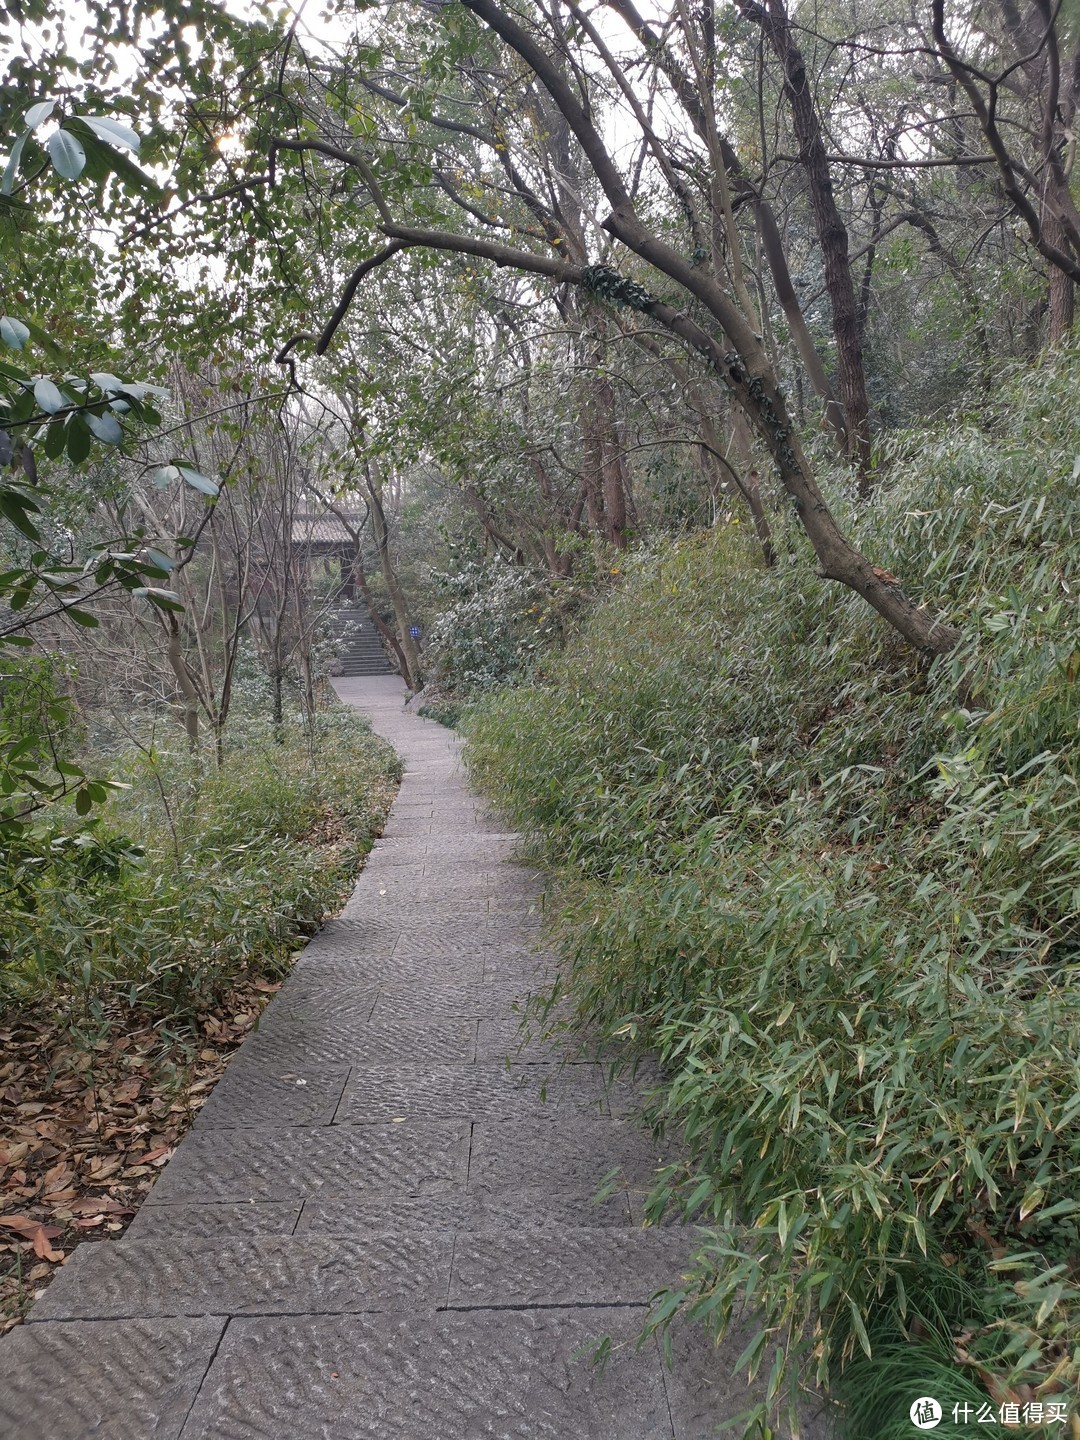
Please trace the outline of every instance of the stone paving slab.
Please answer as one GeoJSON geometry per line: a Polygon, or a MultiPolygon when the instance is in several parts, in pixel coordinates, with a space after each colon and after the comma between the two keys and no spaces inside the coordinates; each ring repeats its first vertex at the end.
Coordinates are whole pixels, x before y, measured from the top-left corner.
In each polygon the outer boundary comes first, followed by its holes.
{"type": "Polygon", "coordinates": [[[505,1190],[491,1188],[466,1192],[450,1191],[400,1196],[377,1191],[366,1192],[361,1198],[346,1201],[310,1199],[304,1203],[297,1226],[297,1234],[307,1230],[326,1231],[336,1235],[363,1234],[397,1225],[403,1228],[449,1228],[459,1232],[487,1230],[501,1226],[547,1231],[569,1227],[628,1227],[633,1223],[627,1189],[618,1186],[600,1201],[594,1186],[567,1186],[518,1186],[505,1190]]]}
{"type": "Polygon", "coordinates": [[[255,1033],[265,1033],[275,1029],[286,1028],[296,1020],[312,1019],[365,1024],[371,1019],[380,993],[380,985],[371,981],[355,981],[347,985],[323,981],[321,987],[314,981],[293,983],[291,976],[289,985],[273,999],[258,1020],[255,1033]]]}
{"type": "Polygon", "coordinates": [[[245,1047],[245,1059],[283,1065],[291,1062],[353,1065],[382,1064],[395,1059],[404,1063],[470,1061],[475,1058],[477,1021],[458,1017],[396,1017],[386,1022],[353,1023],[347,1020],[293,1019],[253,1032],[245,1047]]]}
{"type": "Polygon", "coordinates": [[[645,1305],[658,1290],[677,1282],[687,1263],[686,1236],[672,1230],[563,1227],[543,1234],[530,1229],[501,1229],[457,1236],[448,1304],[449,1309],[492,1307],[531,1308],[542,1306],[607,1305],[645,1305]]]}
{"type": "MultiPolygon", "coordinates": [[[[472,946],[467,950],[455,953],[449,950],[436,954],[428,947],[418,953],[404,948],[400,953],[377,959],[338,952],[327,955],[304,955],[297,963],[290,981],[295,977],[310,978],[317,977],[329,982],[336,980],[343,984],[360,985],[373,980],[383,980],[389,985],[420,984],[434,980],[443,983],[483,982],[488,961],[487,956],[498,954],[494,950],[487,952],[479,946],[472,946]]],[[[501,978],[510,978],[516,973],[507,967],[501,978]]]]}
{"type": "MultiPolygon", "coordinates": [[[[671,1329],[672,1364],[664,1372],[674,1434],[678,1440],[704,1440],[708,1437],[738,1433],[721,1422],[749,1409],[763,1398],[772,1361],[768,1350],[754,1382],[749,1382],[745,1370],[736,1369],[736,1363],[757,1328],[748,1318],[736,1322],[718,1346],[701,1326],[676,1322],[671,1329]]],[[[799,1440],[832,1440],[834,1430],[820,1396],[806,1396],[800,1413],[799,1440]]],[[[780,1425],[776,1440],[791,1440],[791,1431],[785,1423],[780,1425]]]]}
{"type": "Polygon", "coordinates": [[[335,1124],[371,1124],[403,1116],[471,1120],[564,1119],[567,1111],[595,1114],[607,1112],[607,1086],[600,1066],[577,1065],[564,1069],[536,1066],[510,1068],[498,1062],[466,1065],[426,1066],[413,1072],[397,1066],[375,1066],[354,1069],[335,1116],[335,1124]]]}
{"type": "Polygon", "coordinates": [[[597,1189],[608,1172],[618,1171],[628,1184],[649,1184],[664,1159],[664,1148],[650,1143],[630,1121],[613,1117],[569,1116],[562,1124],[557,1144],[553,1144],[547,1120],[518,1121],[513,1126],[484,1121],[473,1125],[469,1178],[469,1192],[551,1184],[563,1188],[597,1189]]]}
{"type": "Polygon", "coordinates": [[[622,1053],[617,1044],[599,1042],[569,1030],[549,1034],[550,1021],[538,1026],[531,1021],[523,1026],[521,1016],[504,1018],[480,1018],[475,1053],[479,1061],[508,1061],[512,1063],[551,1065],[561,1061],[566,1064],[594,1061],[612,1061],[622,1053]]]}
{"type": "Polygon", "coordinates": [[[522,1004],[524,997],[520,984],[491,982],[440,983],[432,981],[407,984],[385,984],[379,992],[372,1018],[384,1023],[395,1017],[403,1017],[419,1013],[437,1016],[520,1020],[521,1016],[513,1007],[522,1004]]]}
{"type": "Polygon", "coordinates": [[[303,1202],[210,1203],[143,1204],[124,1234],[124,1243],[138,1239],[172,1240],[185,1237],[189,1242],[229,1235],[292,1234],[296,1228],[303,1208],[303,1202]]]}
{"type": "Polygon", "coordinates": [[[300,1313],[321,1314],[364,1313],[408,1304],[432,1310],[446,1301],[451,1276],[452,1233],[396,1232],[386,1235],[342,1239],[325,1234],[217,1238],[200,1244],[194,1257],[189,1239],[129,1239],[124,1243],[80,1246],[31,1313],[31,1323],[53,1320],[300,1313]]]}
{"type": "Polygon", "coordinates": [[[319,1129],[255,1128],[225,1132],[191,1131],[155,1184],[147,1203],[158,1204],[195,1201],[236,1203],[309,1197],[345,1199],[376,1189],[395,1196],[464,1187],[469,1165],[470,1127],[454,1121],[414,1122],[398,1126],[328,1127],[319,1129]]]}
{"type": "Polygon", "coordinates": [[[309,1436],[327,1440],[585,1440],[669,1440],[673,1432],[660,1364],[638,1365],[632,1349],[617,1352],[603,1375],[574,1354],[595,1339],[613,1331],[619,1340],[630,1340],[638,1318],[635,1311],[600,1308],[593,1310],[458,1313],[434,1317],[318,1318],[232,1321],[183,1432],[183,1440],[263,1440],[309,1436]]]}
{"type": "Polygon", "coordinates": [[[323,949],[339,946],[351,948],[359,953],[366,953],[372,950],[395,944],[404,927],[404,920],[399,911],[388,910],[381,915],[372,914],[375,907],[372,901],[363,914],[348,920],[339,917],[328,922],[309,943],[307,949],[317,953],[323,949]]]}
{"type": "Polygon", "coordinates": [[[196,1128],[248,1128],[262,1126],[317,1126],[331,1124],[350,1073],[348,1066],[313,1064],[291,1058],[289,1064],[276,1066],[256,1065],[245,1055],[236,1060],[216,1086],[194,1121],[196,1128]]]}
{"type": "Polygon", "coordinates": [[[4,1440],[177,1440],[227,1324],[226,1317],[174,1320],[136,1320],[30,1325],[19,1327],[3,1339],[0,1392],[0,1437],[4,1440]]]}

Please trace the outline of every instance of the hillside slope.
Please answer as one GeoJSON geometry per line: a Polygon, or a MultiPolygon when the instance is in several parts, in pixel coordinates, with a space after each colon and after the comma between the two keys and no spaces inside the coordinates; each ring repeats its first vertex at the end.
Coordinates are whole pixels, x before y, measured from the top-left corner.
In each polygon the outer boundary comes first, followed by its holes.
{"type": "Polygon", "coordinates": [[[667,1299],[718,1325],[748,1291],[786,1344],[772,1388],[780,1396],[798,1371],[832,1377],[849,1404],[851,1435],[911,1434],[906,1408],[937,1375],[943,1401],[963,1403],[951,1434],[996,1433],[963,1404],[1015,1405],[1036,1434],[1053,1406],[1073,1404],[1080,1365],[1080,827],[1078,823],[1080,626],[1080,383],[1060,368],[1016,377],[994,421],[896,445],[885,495],[851,522],[868,554],[964,627],[962,649],[930,669],[895,641],[857,599],[818,579],[791,529],[788,560],[765,572],[740,526],[668,544],[629,563],[623,588],[601,606],[543,683],[504,692],[475,709],[468,722],[471,769],[557,872],[570,985],[584,1019],[636,1038],[660,1054],[668,1081],[659,1106],[690,1140],[690,1160],[657,1184],[652,1215],[675,1206],[712,1231],[684,1293],[667,1299]]]}

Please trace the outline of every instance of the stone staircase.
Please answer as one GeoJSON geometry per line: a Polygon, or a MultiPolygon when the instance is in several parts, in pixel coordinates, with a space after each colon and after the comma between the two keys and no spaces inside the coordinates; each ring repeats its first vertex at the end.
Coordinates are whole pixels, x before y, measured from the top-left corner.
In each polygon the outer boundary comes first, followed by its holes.
{"type": "Polygon", "coordinates": [[[366,605],[354,603],[335,610],[331,618],[332,631],[339,639],[337,653],[342,675],[348,677],[386,675],[395,673],[366,605]]]}

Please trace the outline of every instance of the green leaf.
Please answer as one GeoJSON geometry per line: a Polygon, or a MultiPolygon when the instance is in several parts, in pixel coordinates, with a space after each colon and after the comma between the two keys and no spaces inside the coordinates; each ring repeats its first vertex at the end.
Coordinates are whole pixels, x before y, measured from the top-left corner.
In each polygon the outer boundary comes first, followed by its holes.
{"type": "Polygon", "coordinates": [[[40,533],[27,514],[28,510],[38,509],[32,502],[10,490],[0,490],[0,513],[28,539],[40,542],[41,538],[40,533]]]}
{"type": "Polygon", "coordinates": [[[37,102],[24,113],[24,122],[30,130],[35,129],[51,116],[57,102],[53,99],[37,102]]]}
{"type": "Polygon", "coordinates": [[[14,350],[22,350],[25,346],[30,337],[30,331],[25,323],[14,317],[4,315],[0,320],[0,338],[7,347],[14,350]]]}
{"type": "Polygon", "coordinates": [[[119,422],[110,414],[105,414],[98,416],[88,412],[83,418],[94,436],[103,443],[110,444],[120,444],[124,437],[124,431],[119,422]]]}
{"type": "Polygon", "coordinates": [[[52,415],[65,408],[70,402],[63,394],[53,381],[47,378],[41,378],[34,384],[34,394],[35,400],[40,409],[46,413],[52,415]]]}
{"type": "Polygon", "coordinates": [[[90,794],[86,788],[81,788],[76,792],[75,799],[75,805],[76,813],[81,816],[88,814],[92,807],[93,802],[90,794]]]}
{"type": "Polygon", "coordinates": [[[73,415],[68,419],[67,430],[67,451],[69,460],[74,464],[81,464],[89,455],[92,445],[92,438],[91,433],[80,415],[73,415]]]}
{"type": "Polygon", "coordinates": [[[70,357],[64,348],[58,344],[48,332],[35,322],[31,316],[24,316],[23,319],[30,333],[31,340],[42,347],[50,357],[56,360],[58,364],[70,364],[70,357]]]}
{"type": "Polygon", "coordinates": [[[65,608],[65,614],[76,623],[85,628],[98,628],[99,622],[97,618],[88,612],[70,606],[65,608]]]}
{"type": "Polygon", "coordinates": [[[198,491],[212,497],[217,497],[221,491],[217,483],[194,469],[179,463],[176,467],[180,476],[191,486],[198,491]]]}
{"type": "Polygon", "coordinates": [[[66,130],[61,129],[54,132],[48,139],[48,151],[54,168],[64,179],[75,180],[82,172],[86,163],[86,153],[82,143],[66,130]]]}
{"type": "Polygon", "coordinates": [[[166,399],[170,397],[171,391],[167,388],[152,385],[145,382],[128,382],[119,387],[122,393],[140,402],[148,395],[166,399]]]}
{"type": "Polygon", "coordinates": [[[28,129],[18,137],[14,144],[0,184],[0,195],[9,196],[12,191],[25,145],[31,133],[28,129]]]}
{"type": "Polygon", "coordinates": [[[105,118],[81,116],[78,118],[100,139],[113,146],[120,146],[138,152],[142,141],[137,133],[129,127],[117,121],[105,118]]]}
{"type": "Polygon", "coordinates": [[[849,1295],[848,1304],[854,1330],[861,1347],[868,1358],[872,1358],[872,1348],[861,1313],[855,1301],[849,1295]]]}
{"type": "Polygon", "coordinates": [[[153,586],[134,587],[131,591],[132,597],[145,598],[162,609],[180,611],[184,608],[179,596],[176,592],[153,586]]]}
{"type": "Polygon", "coordinates": [[[86,174],[88,178],[99,181],[113,173],[149,200],[160,201],[162,194],[161,188],[153,178],[147,174],[122,150],[99,138],[87,121],[80,117],[72,117],[66,124],[66,129],[83,147],[86,157],[86,174]]]}
{"type": "Polygon", "coordinates": [[[1045,1195],[1045,1188],[1040,1185],[1033,1185],[1027,1191],[1024,1196],[1019,1209],[1019,1219],[1021,1223],[1037,1209],[1045,1195]]]}
{"type": "Polygon", "coordinates": [[[1041,1327],[1060,1301],[1065,1292],[1065,1286],[1060,1283],[1053,1286],[1046,1294],[1037,1313],[1035,1323],[1036,1327],[1041,1327]]]}
{"type": "Polygon", "coordinates": [[[62,422],[53,422],[46,427],[42,444],[46,457],[52,460],[58,460],[63,453],[66,441],[66,431],[62,422]]]}
{"type": "Polygon", "coordinates": [[[124,388],[123,383],[115,376],[108,372],[91,372],[89,377],[96,387],[103,392],[119,392],[124,388]]]}

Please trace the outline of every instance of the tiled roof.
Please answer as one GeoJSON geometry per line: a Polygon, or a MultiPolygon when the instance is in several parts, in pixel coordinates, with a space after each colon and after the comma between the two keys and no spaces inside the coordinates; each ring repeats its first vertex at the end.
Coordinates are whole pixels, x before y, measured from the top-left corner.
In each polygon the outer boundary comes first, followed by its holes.
{"type": "MultiPolygon", "coordinates": [[[[297,546],[316,544],[331,544],[352,545],[353,539],[348,528],[337,514],[327,511],[296,511],[294,515],[292,525],[292,543],[297,546]]],[[[361,514],[342,511],[355,531],[361,527],[364,518],[361,514]]]]}

